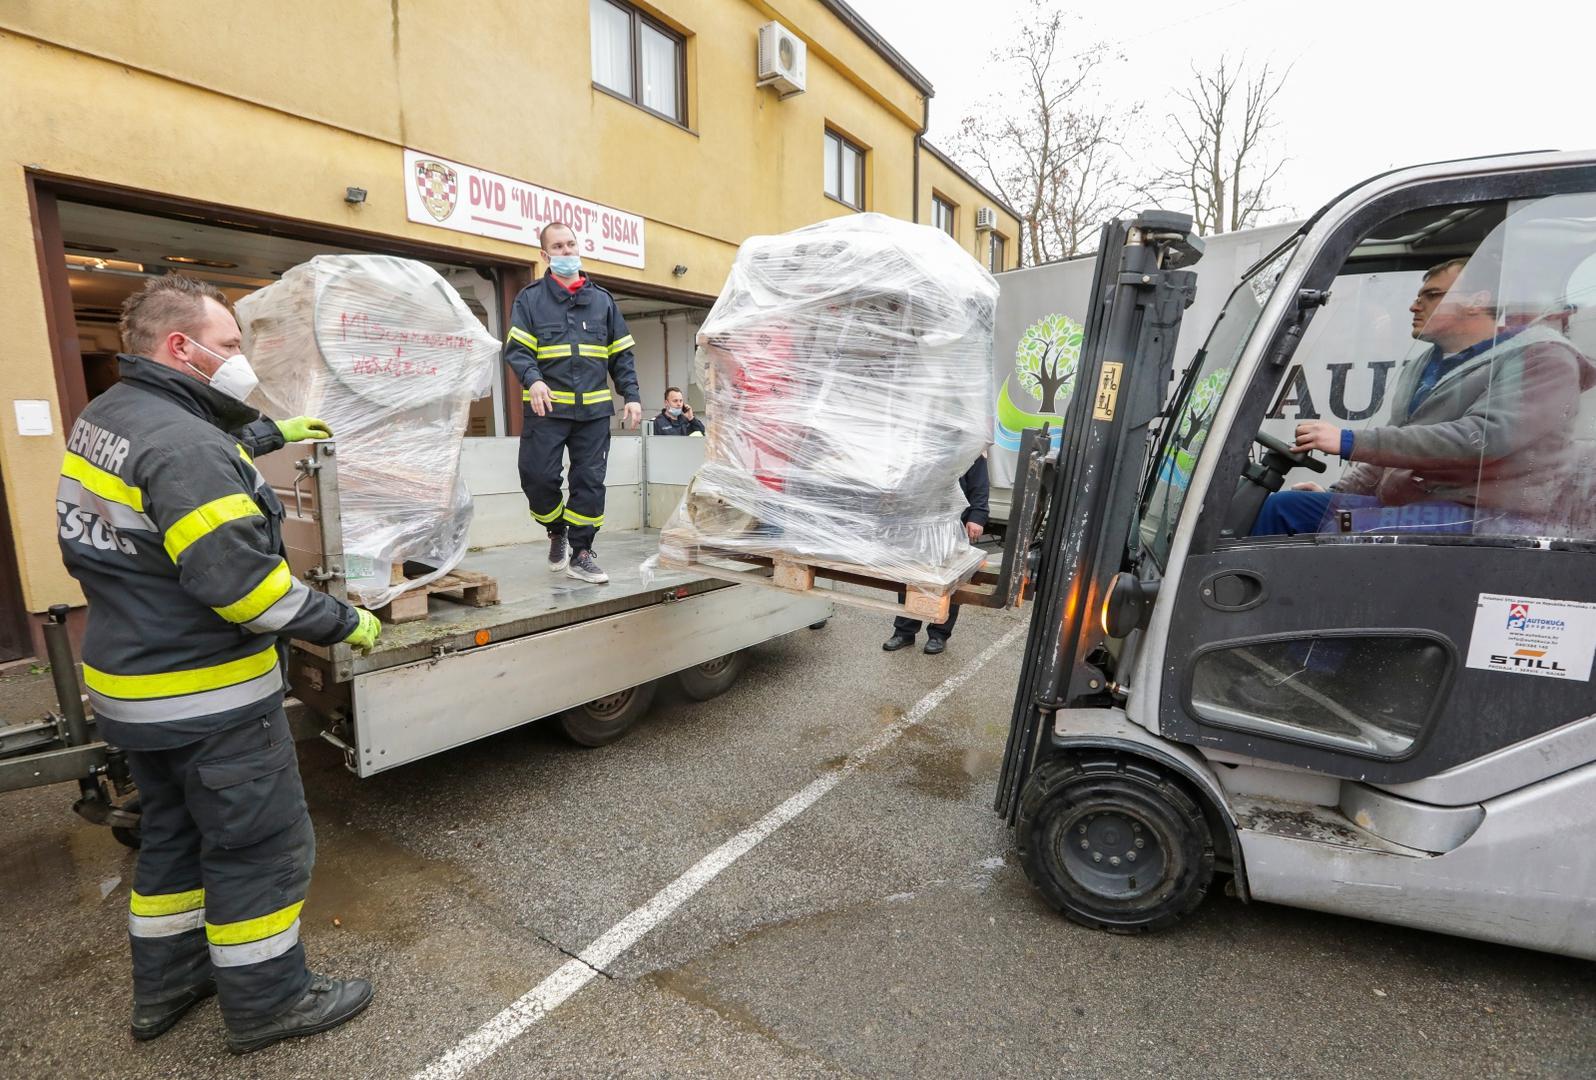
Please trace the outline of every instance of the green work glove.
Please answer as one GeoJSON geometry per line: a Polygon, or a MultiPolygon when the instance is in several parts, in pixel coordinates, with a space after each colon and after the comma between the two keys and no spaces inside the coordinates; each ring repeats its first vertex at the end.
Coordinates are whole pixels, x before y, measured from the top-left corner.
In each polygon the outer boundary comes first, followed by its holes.
{"type": "Polygon", "coordinates": [[[301,416],[274,422],[286,441],[291,443],[308,440],[331,439],[333,434],[330,428],[324,421],[313,417],[301,416]]]}
{"type": "Polygon", "coordinates": [[[343,640],[364,655],[368,655],[375,646],[381,633],[381,624],[379,619],[368,610],[356,607],[355,610],[359,619],[356,629],[343,640]]]}

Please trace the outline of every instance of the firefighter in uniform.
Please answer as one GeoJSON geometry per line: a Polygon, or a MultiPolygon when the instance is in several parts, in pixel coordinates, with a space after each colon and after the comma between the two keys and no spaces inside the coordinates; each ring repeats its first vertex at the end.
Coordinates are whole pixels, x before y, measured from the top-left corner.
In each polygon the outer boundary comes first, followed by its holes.
{"type": "Polygon", "coordinates": [[[192,279],[169,275],[152,281],[123,305],[120,382],[88,405],[70,432],[57,495],[61,550],[68,570],[81,584],[90,606],[82,650],[84,683],[103,738],[124,749],[140,795],[142,840],[129,907],[134,986],[133,1036],[149,1040],[168,1030],[195,1003],[217,994],[230,1050],[240,1053],[335,1026],[363,1009],[373,992],[366,980],[334,980],[308,972],[298,936],[314,853],[314,838],[283,705],[282,638],[372,647],[379,630],[375,616],[304,585],[290,573],[282,544],[282,507],[251,458],[299,439],[329,437],[326,425],[304,416],[275,424],[241,403],[257,382],[240,350],[240,330],[217,289],[192,279]]]}
{"type": "Polygon", "coordinates": [[[524,411],[519,458],[520,479],[533,519],[546,528],[549,538],[548,570],[598,584],[609,581],[593,555],[594,536],[603,523],[605,491],[604,483],[614,398],[609,381],[624,399],[625,426],[635,428],[641,420],[640,394],[632,354],[634,341],[611,295],[582,274],[577,239],[571,227],[553,222],[543,228],[540,239],[549,273],[520,292],[515,301],[504,356],[523,386],[524,411]],[[562,498],[562,457],[568,451],[571,463],[568,498],[562,498]]]}

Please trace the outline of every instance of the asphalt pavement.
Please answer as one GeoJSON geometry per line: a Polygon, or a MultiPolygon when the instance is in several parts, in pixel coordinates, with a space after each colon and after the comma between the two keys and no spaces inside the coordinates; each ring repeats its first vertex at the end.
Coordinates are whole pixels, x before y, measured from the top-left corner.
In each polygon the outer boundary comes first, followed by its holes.
{"type": "MultiPolygon", "coordinates": [[[[300,758],[318,832],[317,869],[304,916],[304,938],[313,967],[374,978],[378,996],[368,1013],[340,1030],[237,1059],[225,1053],[216,1006],[205,1004],[159,1041],[130,1040],[125,918],[134,857],[105,830],[75,819],[70,785],[0,797],[0,1077],[411,1077],[435,1065],[518,1002],[520,1022],[459,1076],[486,1077],[1196,1077],[1411,1078],[1596,1076],[1596,965],[1564,958],[1213,895],[1190,921],[1164,934],[1127,938],[1084,930],[1048,911],[1016,867],[1007,831],[990,809],[1023,637],[994,650],[1019,617],[966,610],[946,654],[882,653],[890,619],[845,608],[828,625],[760,646],[735,688],[708,704],[662,689],[650,718],[618,744],[591,751],[570,746],[550,724],[537,724],[362,781],[345,772],[330,746],[304,743],[300,758]],[[596,971],[571,960],[666,891],[694,872],[696,888],[596,971]],[[524,1002],[569,964],[584,978],[528,1023],[524,1002]],[[730,858],[727,844],[782,806],[787,817],[730,858]],[[849,756],[875,740],[878,747],[862,764],[849,756]]],[[[48,676],[0,679],[0,714],[12,718],[49,705],[48,676]]]]}

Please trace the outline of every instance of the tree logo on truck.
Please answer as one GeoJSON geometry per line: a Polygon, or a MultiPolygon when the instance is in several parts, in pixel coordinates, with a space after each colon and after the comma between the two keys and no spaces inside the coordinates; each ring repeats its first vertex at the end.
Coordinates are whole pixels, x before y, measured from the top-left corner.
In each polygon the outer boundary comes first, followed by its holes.
{"type": "Polygon", "coordinates": [[[1059,447],[1062,439],[1062,411],[1074,386],[1084,334],[1082,325],[1065,315],[1054,313],[1040,319],[1023,331],[1016,349],[1014,365],[1019,387],[1031,395],[1030,410],[1015,402],[1010,390],[1015,374],[1004,380],[998,396],[996,442],[1001,447],[1017,451],[1023,430],[1040,427],[1045,423],[1051,425],[1053,447],[1059,447]]]}
{"type": "Polygon", "coordinates": [[[1031,325],[1021,336],[1016,352],[1016,363],[1020,385],[1039,401],[1039,413],[1053,413],[1060,411],[1072,388],[1078,365],[1084,332],[1080,324],[1062,314],[1050,314],[1031,325]]]}

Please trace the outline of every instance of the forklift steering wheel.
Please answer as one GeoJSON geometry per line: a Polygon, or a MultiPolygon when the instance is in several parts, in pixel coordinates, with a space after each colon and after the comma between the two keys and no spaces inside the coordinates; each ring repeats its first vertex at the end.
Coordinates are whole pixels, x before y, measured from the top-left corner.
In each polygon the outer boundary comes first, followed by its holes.
{"type": "Polygon", "coordinates": [[[1255,441],[1264,448],[1288,460],[1292,467],[1301,467],[1317,473],[1324,473],[1328,467],[1322,458],[1315,457],[1308,451],[1297,451],[1291,446],[1269,434],[1259,431],[1255,437],[1255,441]]]}

